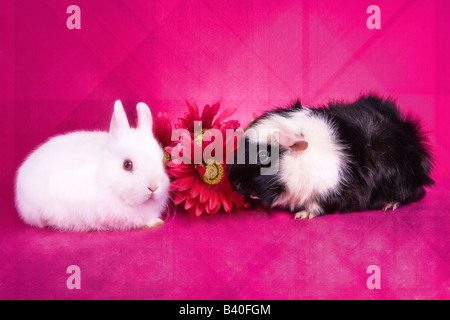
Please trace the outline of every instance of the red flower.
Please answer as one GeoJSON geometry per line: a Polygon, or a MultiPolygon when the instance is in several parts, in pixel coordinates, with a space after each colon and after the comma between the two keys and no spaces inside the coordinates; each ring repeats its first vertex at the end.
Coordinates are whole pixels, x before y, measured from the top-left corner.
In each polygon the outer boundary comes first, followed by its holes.
{"type": "MultiPolygon", "coordinates": [[[[172,128],[171,124],[170,119],[167,113],[160,113],[155,117],[153,119],[153,133],[156,139],[160,145],[164,148],[169,146],[174,143],[171,140],[172,132],[172,128]]],[[[164,151],[164,157],[163,162],[165,166],[170,159],[170,154],[166,151],[164,151]]]]}
{"type": "Polygon", "coordinates": [[[186,100],[187,107],[188,111],[184,113],[184,117],[178,119],[178,124],[175,124],[175,128],[180,129],[185,129],[194,134],[194,121],[201,121],[203,130],[213,128],[223,130],[228,129],[232,129],[237,130],[241,124],[236,120],[223,121],[236,112],[237,108],[231,108],[224,110],[221,114],[217,116],[218,112],[220,108],[220,102],[216,103],[211,106],[207,104],[203,109],[201,116],[199,110],[199,109],[195,101],[190,102],[186,100]]]}
{"type": "MultiPolygon", "coordinates": [[[[228,180],[225,161],[228,141],[226,139],[226,129],[236,130],[241,125],[235,120],[224,121],[236,111],[236,109],[227,109],[217,116],[220,107],[219,103],[205,106],[201,115],[195,102],[191,103],[186,101],[188,110],[175,126],[178,129],[185,129],[188,133],[180,138],[181,142],[164,148],[171,155],[179,155],[180,159],[173,159],[167,162],[168,172],[172,179],[171,188],[174,193],[174,202],[177,206],[184,203],[184,208],[199,217],[202,213],[214,214],[220,211],[230,212],[233,208],[244,208],[248,207],[245,197],[235,192],[228,180]],[[218,155],[211,153],[211,158],[203,159],[204,152],[207,147],[211,149],[222,148],[223,156],[220,160],[218,155]],[[224,138],[220,142],[213,139],[212,129],[219,130],[224,138]],[[194,132],[194,121],[202,121],[202,132],[194,132]],[[201,155],[201,163],[195,163],[195,155],[201,155]]],[[[227,150],[234,153],[237,144],[233,144],[232,150],[227,150]]]]}
{"type": "Polygon", "coordinates": [[[156,139],[160,144],[163,148],[164,148],[172,144],[171,138],[172,132],[172,128],[171,124],[170,119],[167,113],[162,113],[160,112],[157,116],[153,118],[153,133],[156,139]]]}

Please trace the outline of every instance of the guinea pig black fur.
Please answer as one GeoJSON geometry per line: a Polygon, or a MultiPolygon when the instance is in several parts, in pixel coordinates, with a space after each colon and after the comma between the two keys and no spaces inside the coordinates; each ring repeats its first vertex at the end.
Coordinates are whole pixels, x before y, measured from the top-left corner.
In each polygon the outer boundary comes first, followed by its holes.
{"type": "Polygon", "coordinates": [[[351,212],[370,210],[394,210],[400,205],[404,205],[422,199],[426,192],[423,186],[432,186],[434,182],[430,176],[433,160],[429,143],[420,125],[420,121],[409,115],[402,114],[393,100],[382,98],[376,95],[366,95],[351,103],[334,102],[319,108],[306,108],[298,101],[289,108],[282,108],[266,112],[250,124],[238,147],[233,163],[227,166],[228,177],[235,190],[244,195],[260,201],[266,206],[287,209],[295,213],[295,218],[312,218],[322,214],[351,212]]]}

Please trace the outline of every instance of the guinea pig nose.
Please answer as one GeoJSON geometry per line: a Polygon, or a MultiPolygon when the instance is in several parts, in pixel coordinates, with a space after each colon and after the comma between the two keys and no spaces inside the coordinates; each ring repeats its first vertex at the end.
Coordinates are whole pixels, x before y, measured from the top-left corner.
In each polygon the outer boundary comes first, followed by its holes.
{"type": "Polygon", "coordinates": [[[154,192],[158,189],[158,186],[149,186],[147,187],[149,191],[154,192]]]}

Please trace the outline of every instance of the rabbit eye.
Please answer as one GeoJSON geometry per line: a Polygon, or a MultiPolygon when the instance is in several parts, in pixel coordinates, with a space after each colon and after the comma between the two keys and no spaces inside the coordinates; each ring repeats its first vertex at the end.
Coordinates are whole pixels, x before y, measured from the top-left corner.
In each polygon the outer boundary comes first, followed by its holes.
{"type": "Polygon", "coordinates": [[[127,171],[132,171],[133,169],[133,162],[131,160],[127,159],[125,161],[124,159],[123,165],[123,169],[127,171]]]}

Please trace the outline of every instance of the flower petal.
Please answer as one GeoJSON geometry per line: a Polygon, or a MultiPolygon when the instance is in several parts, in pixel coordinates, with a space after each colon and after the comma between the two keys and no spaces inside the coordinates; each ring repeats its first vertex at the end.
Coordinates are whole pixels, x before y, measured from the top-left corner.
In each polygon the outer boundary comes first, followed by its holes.
{"type": "Polygon", "coordinates": [[[233,207],[233,203],[232,199],[229,199],[223,189],[218,193],[223,207],[226,213],[231,211],[233,207]]]}
{"type": "Polygon", "coordinates": [[[219,111],[220,105],[221,104],[217,103],[211,106],[207,105],[206,105],[203,110],[202,116],[203,126],[204,128],[208,129],[212,128],[213,121],[219,111]]]}
{"type": "Polygon", "coordinates": [[[211,107],[211,112],[210,110],[211,116],[212,114],[214,118],[217,115],[220,108],[220,102],[218,102],[214,104],[211,107]]]}
{"type": "Polygon", "coordinates": [[[172,132],[172,128],[169,116],[167,112],[162,113],[160,112],[157,116],[153,118],[153,133],[156,139],[160,144],[161,146],[165,147],[171,144],[172,143],[171,138],[172,132]]]}
{"type": "Polygon", "coordinates": [[[195,198],[191,196],[188,196],[186,199],[184,207],[185,210],[189,210],[190,209],[195,205],[198,203],[198,199],[195,198]]]}
{"type": "Polygon", "coordinates": [[[191,168],[185,169],[176,167],[174,168],[169,168],[169,175],[173,178],[178,179],[180,178],[192,176],[193,172],[191,168]]]}
{"type": "Polygon", "coordinates": [[[231,129],[235,130],[239,128],[240,126],[240,122],[237,120],[227,120],[229,121],[222,122],[220,125],[220,127],[222,130],[231,129]]]}
{"type": "Polygon", "coordinates": [[[177,205],[178,205],[184,201],[188,197],[188,193],[186,192],[177,192],[174,199],[174,204],[177,205]]]}
{"type": "Polygon", "coordinates": [[[221,206],[220,196],[219,195],[217,191],[213,189],[211,189],[210,199],[208,203],[210,208],[211,214],[215,214],[216,213],[220,210],[221,206]]]}
{"type": "Polygon", "coordinates": [[[202,123],[202,127],[208,129],[210,124],[211,124],[212,120],[211,116],[210,115],[210,107],[209,105],[205,105],[202,112],[201,119],[202,123]]]}
{"type": "Polygon", "coordinates": [[[202,182],[197,182],[199,183],[195,183],[191,189],[190,193],[191,197],[198,197],[201,193],[203,189],[202,182]]]}
{"type": "Polygon", "coordinates": [[[185,100],[186,102],[189,114],[193,117],[199,119],[199,109],[197,104],[192,98],[190,103],[188,100],[185,100]]]}
{"type": "Polygon", "coordinates": [[[225,110],[217,117],[212,125],[214,126],[218,125],[227,118],[229,117],[236,112],[237,109],[235,108],[230,108],[225,110]]]}
{"type": "Polygon", "coordinates": [[[177,190],[181,191],[186,190],[190,190],[190,189],[197,180],[196,177],[188,176],[186,177],[185,177],[173,180],[171,185],[177,190]]]}
{"type": "Polygon", "coordinates": [[[199,201],[200,199],[200,203],[204,203],[209,199],[210,195],[210,189],[203,181],[199,184],[202,186],[202,192],[201,190],[199,201]]]}
{"type": "Polygon", "coordinates": [[[194,209],[193,212],[197,217],[201,215],[203,212],[204,214],[205,208],[203,203],[197,203],[197,205],[190,210],[194,209]]]}
{"type": "Polygon", "coordinates": [[[211,214],[210,203],[210,201],[208,201],[204,204],[205,206],[205,211],[207,214],[211,214]]]}

